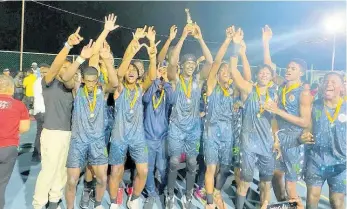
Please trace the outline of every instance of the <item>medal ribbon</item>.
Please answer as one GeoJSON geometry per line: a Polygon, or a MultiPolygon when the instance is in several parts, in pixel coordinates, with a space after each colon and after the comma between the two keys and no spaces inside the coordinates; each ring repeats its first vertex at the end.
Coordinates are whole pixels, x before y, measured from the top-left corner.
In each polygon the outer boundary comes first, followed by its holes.
{"type": "Polygon", "coordinates": [[[335,123],[334,122],[337,118],[340,111],[340,109],[343,103],[343,99],[341,98],[340,98],[337,104],[333,117],[332,118],[329,112],[326,107],[326,105],[324,105],[325,113],[330,123],[331,124],[335,123]]]}
{"type": "Polygon", "coordinates": [[[192,76],[189,80],[188,87],[188,90],[185,82],[185,81],[182,75],[180,75],[181,84],[184,92],[187,98],[190,98],[191,96],[192,80],[192,76]]]}
{"type": "MultiPolygon", "coordinates": [[[[135,87],[135,94],[131,102],[130,103],[130,109],[132,109],[136,103],[137,102],[138,94],[138,89],[136,84],[135,87]]],[[[127,97],[130,98],[130,90],[127,85],[127,84],[124,83],[124,85],[127,90],[127,97]]]]}
{"type": "Polygon", "coordinates": [[[97,86],[94,87],[93,95],[93,99],[91,102],[89,99],[88,91],[86,85],[84,85],[84,92],[88,102],[90,113],[94,113],[94,112],[96,105],[96,100],[97,86]]]}
{"type": "Polygon", "coordinates": [[[154,95],[152,97],[152,101],[154,109],[157,109],[161,103],[163,99],[165,93],[163,92],[165,92],[162,88],[161,93],[159,99],[159,101],[158,99],[156,104],[155,97],[155,92],[154,95]]]}
{"type": "MultiPolygon", "coordinates": [[[[254,87],[256,88],[256,92],[258,97],[260,109],[258,114],[262,115],[261,114],[266,110],[263,107],[263,106],[260,101],[261,101],[261,97],[259,88],[258,84],[254,87]]],[[[269,100],[270,96],[269,97],[269,92],[268,87],[269,89],[269,83],[266,87],[266,92],[265,103],[269,100]]]]}
{"type": "Polygon", "coordinates": [[[300,87],[301,83],[296,83],[291,85],[290,85],[288,89],[287,90],[286,84],[283,88],[282,93],[282,103],[285,108],[286,106],[286,94],[287,94],[295,89],[298,89],[296,88],[300,87]]]}

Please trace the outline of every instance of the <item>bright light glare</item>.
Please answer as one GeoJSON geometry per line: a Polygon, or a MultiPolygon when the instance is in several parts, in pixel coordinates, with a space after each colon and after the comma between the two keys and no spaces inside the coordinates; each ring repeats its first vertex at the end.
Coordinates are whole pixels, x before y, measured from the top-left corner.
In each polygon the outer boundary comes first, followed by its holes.
{"type": "Polygon", "coordinates": [[[330,16],[325,19],[324,24],[329,33],[335,33],[339,31],[343,28],[344,24],[344,20],[341,16],[335,15],[334,16],[330,16]]]}

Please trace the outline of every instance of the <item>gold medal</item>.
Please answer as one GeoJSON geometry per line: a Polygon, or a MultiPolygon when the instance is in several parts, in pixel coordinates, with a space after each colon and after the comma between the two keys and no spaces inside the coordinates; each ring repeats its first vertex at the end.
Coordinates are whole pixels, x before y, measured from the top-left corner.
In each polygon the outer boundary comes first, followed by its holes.
{"type": "Polygon", "coordinates": [[[158,108],[162,101],[165,93],[163,92],[165,92],[162,88],[161,93],[159,99],[159,101],[158,99],[156,104],[155,97],[155,92],[154,95],[152,97],[153,108],[156,109],[158,108]]]}
{"type": "Polygon", "coordinates": [[[338,116],[342,105],[344,100],[341,98],[340,98],[337,104],[333,117],[331,116],[329,112],[326,108],[326,103],[324,106],[325,113],[330,123],[331,127],[335,126],[334,125],[334,123],[338,116]]]}
{"type": "MultiPolygon", "coordinates": [[[[260,117],[265,110],[263,107],[262,103],[261,102],[261,97],[259,87],[257,83],[255,87],[256,89],[256,93],[258,97],[259,107],[259,114],[258,112],[257,116],[259,119],[260,117]]],[[[269,95],[269,89],[268,91],[269,85],[267,85],[266,90],[265,103],[269,100],[270,96],[269,95]]]]}
{"type": "Polygon", "coordinates": [[[258,112],[257,117],[260,118],[261,116],[260,112],[259,114],[258,112]]]}
{"type": "Polygon", "coordinates": [[[90,117],[93,118],[94,116],[94,112],[96,105],[96,100],[97,86],[94,87],[93,96],[93,101],[90,101],[89,98],[88,91],[86,85],[84,85],[84,89],[83,87],[85,95],[88,102],[90,114],[90,117]]]}
{"type": "Polygon", "coordinates": [[[185,81],[182,75],[180,75],[180,79],[181,83],[185,96],[189,99],[191,97],[192,81],[192,77],[190,77],[188,85],[188,90],[186,84],[185,85],[185,81]]]}
{"type": "MultiPolygon", "coordinates": [[[[139,91],[138,93],[138,90],[137,85],[135,85],[135,94],[133,98],[130,102],[130,109],[134,109],[133,108],[135,105],[137,101],[139,91]]],[[[130,98],[130,90],[127,85],[127,84],[124,83],[124,87],[125,87],[127,91],[127,96],[129,100],[130,98]]]]}
{"type": "MultiPolygon", "coordinates": [[[[301,85],[301,83],[297,83],[290,85],[288,88],[288,90],[286,86],[283,87],[282,92],[282,103],[285,108],[286,106],[286,95],[295,89],[299,88],[301,85]]],[[[291,98],[289,98],[291,102],[292,100],[290,99],[293,99],[294,101],[295,97],[293,98],[290,97],[291,98]]]]}

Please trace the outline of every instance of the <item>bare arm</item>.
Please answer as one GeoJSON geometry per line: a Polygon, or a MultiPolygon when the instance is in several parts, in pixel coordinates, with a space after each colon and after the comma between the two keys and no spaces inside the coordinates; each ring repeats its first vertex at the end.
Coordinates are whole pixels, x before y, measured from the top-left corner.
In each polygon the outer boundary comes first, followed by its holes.
{"type": "Polygon", "coordinates": [[[213,63],[212,66],[211,70],[208,76],[207,83],[207,96],[210,96],[217,83],[216,76],[223,59],[226,52],[232,40],[232,38],[234,31],[233,27],[229,27],[226,31],[226,38],[224,42],[217,53],[217,54],[213,63]]]}
{"type": "Polygon", "coordinates": [[[251,81],[252,77],[250,65],[247,58],[246,53],[246,45],[244,41],[242,39],[241,44],[240,55],[243,67],[243,76],[245,80],[250,81],[251,81]]]}
{"type": "Polygon", "coordinates": [[[30,127],[30,119],[26,120],[20,120],[19,129],[19,133],[21,134],[26,132],[29,131],[30,127]]]}
{"type": "Polygon", "coordinates": [[[89,44],[83,47],[83,48],[80,55],[67,69],[61,72],[60,71],[60,76],[63,81],[66,82],[72,80],[77,71],[79,67],[85,60],[85,59],[89,59],[92,55],[93,51],[93,40],[90,40],[89,44]]]}
{"type": "Polygon", "coordinates": [[[118,78],[116,70],[114,69],[113,60],[113,56],[112,56],[110,47],[105,41],[100,51],[100,55],[105,64],[107,70],[108,78],[108,84],[105,90],[110,93],[109,89],[113,89],[117,87],[118,85],[118,78]]]}
{"type": "Polygon", "coordinates": [[[164,61],[167,54],[169,48],[172,41],[173,40],[175,39],[177,33],[177,29],[176,25],[172,25],[170,29],[170,33],[169,37],[165,43],[158,56],[157,60],[160,64],[161,63],[164,61]]]}
{"type": "Polygon", "coordinates": [[[195,25],[194,38],[198,39],[199,42],[202,49],[203,54],[205,58],[205,63],[200,73],[200,80],[206,80],[211,69],[213,61],[213,58],[211,53],[209,49],[203,39],[201,31],[199,26],[195,23],[195,25]]]}
{"type": "Polygon", "coordinates": [[[188,35],[188,34],[192,32],[194,28],[190,25],[186,25],[183,31],[182,35],[180,39],[176,45],[172,52],[172,54],[169,60],[169,66],[167,71],[168,75],[168,78],[170,81],[171,82],[176,80],[177,71],[177,67],[181,50],[184,42],[188,35]]]}
{"type": "Polygon", "coordinates": [[[310,125],[311,121],[312,101],[312,97],[310,94],[309,90],[305,90],[301,93],[300,98],[300,116],[297,116],[290,114],[283,110],[277,107],[277,105],[270,109],[274,112],[274,113],[291,123],[295,124],[303,128],[308,128],[310,125]]]}

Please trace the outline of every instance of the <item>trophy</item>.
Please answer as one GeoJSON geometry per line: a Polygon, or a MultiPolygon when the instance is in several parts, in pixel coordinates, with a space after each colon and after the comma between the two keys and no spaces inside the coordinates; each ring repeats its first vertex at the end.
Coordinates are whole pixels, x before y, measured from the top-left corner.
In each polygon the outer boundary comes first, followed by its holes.
{"type": "Polygon", "coordinates": [[[185,11],[187,15],[187,24],[188,24],[192,25],[193,23],[193,21],[192,21],[190,13],[188,8],[186,8],[185,11]]]}

